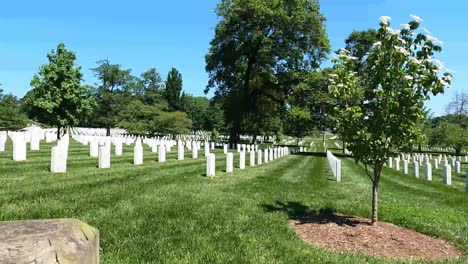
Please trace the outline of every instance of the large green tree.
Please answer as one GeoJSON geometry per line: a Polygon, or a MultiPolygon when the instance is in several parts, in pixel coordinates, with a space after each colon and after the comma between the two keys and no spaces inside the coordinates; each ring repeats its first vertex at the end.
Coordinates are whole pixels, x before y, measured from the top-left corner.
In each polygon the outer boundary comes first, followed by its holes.
{"type": "Polygon", "coordinates": [[[245,126],[253,123],[266,125],[249,128],[255,130],[252,134],[258,134],[262,130],[279,130],[281,126],[270,127],[271,123],[264,121],[282,114],[274,105],[279,105],[279,110],[285,112],[285,102],[293,87],[299,83],[307,72],[318,67],[329,51],[329,42],[325,32],[324,25],[325,17],[320,13],[318,1],[288,0],[223,0],[217,5],[216,14],[221,18],[215,29],[215,33],[209,52],[206,56],[206,69],[209,74],[209,82],[205,93],[213,89],[216,97],[221,98],[227,123],[230,130],[230,142],[238,141],[240,133],[245,132],[245,126]]]}
{"type": "Polygon", "coordinates": [[[354,64],[355,64],[354,69],[356,72],[363,73],[365,59],[369,52],[372,48],[374,43],[378,40],[377,37],[377,30],[373,29],[369,29],[362,31],[353,31],[348,37],[345,41],[345,49],[349,51],[349,55],[355,57],[354,64]]]}
{"type": "Polygon", "coordinates": [[[182,106],[181,99],[183,82],[181,73],[176,69],[172,68],[168,74],[165,84],[165,92],[164,94],[167,101],[171,110],[181,110],[182,106]]]}
{"type": "Polygon", "coordinates": [[[335,99],[342,103],[335,105],[334,114],[337,129],[348,144],[348,149],[352,152],[355,159],[364,164],[372,183],[372,224],[376,224],[378,220],[378,197],[379,183],[383,165],[394,149],[415,144],[421,139],[421,124],[423,117],[424,101],[429,99],[430,94],[435,95],[442,92],[451,82],[451,74],[447,72],[441,75],[440,71],[443,67],[442,62],[434,58],[435,53],[441,51],[440,41],[430,35],[417,32],[421,19],[416,16],[400,30],[391,29],[388,17],[381,17],[380,28],[377,33],[377,39],[365,60],[363,74],[357,74],[354,69],[357,58],[349,55],[349,51],[342,50],[338,59],[335,60],[334,73],[330,75],[330,90],[335,99]]]}
{"type": "Polygon", "coordinates": [[[160,75],[155,68],[151,68],[140,75],[142,86],[143,88],[142,93],[145,99],[146,103],[153,105],[161,103],[164,99],[164,83],[160,75]]]}
{"type": "Polygon", "coordinates": [[[130,104],[131,98],[131,89],[129,89],[129,84],[134,84],[134,77],[130,75],[131,69],[122,69],[120,64],[111,64],[109,60],[105,59],[97,62],[98,66],[92,70],[100,82],[98,87],[95,90],[95,95],[97,106],[94,111],[94,125],[106,128],[107,132],[107,136],[110,136],[110,129],[115,126],[120,121],[121,115],[126,108],[130,104]]]}
{"type": "Polygon", "coordinates": [[[81,84],[82,78],[81,67],[76,67],[75,62],[76,58],[75,53],[66,49],[64,43],[59,43],[56,50],[52,50],[47,56],[49,63],[40,67],[38,74],[35,74],[31,82],[32,90],[28,97],[29,99],[25,103],[29,104],[30,114],[40,122],[57,127],[58,132],[56,136],[60,138],[60,130],[64,127],[77,125],[84,113],[90,113],[93,103],[92,98],[88,97],[89,92],[89,88],[81,84]]]}
{"type": "Polygon", "coordinates": [[[0,130],[18,130],[27,126],[28,120],[26,114],[21,111],[20,103],[16,97],[11,94],[3,94],[3,89],[0,88],[0,130]]]}

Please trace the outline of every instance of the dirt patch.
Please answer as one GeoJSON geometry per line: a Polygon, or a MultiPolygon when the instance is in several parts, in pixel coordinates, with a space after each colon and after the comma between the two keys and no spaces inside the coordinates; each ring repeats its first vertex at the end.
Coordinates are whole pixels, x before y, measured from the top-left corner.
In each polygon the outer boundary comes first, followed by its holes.
{"type": "Polygon", "coordinates": [[[372,256],[390,258],[409,258],[429,260],[434,260],[452,258],[458,258],[463,256],[462,252],[446,241],[428,236],[417,232],[388,223],[383,222],[379,222],[377,226],[370,226],[370,219],[355,217],[344,216],[336,213],[327,213],[301,217],[291,221],[291,224],[300,238],[312,244],[326,248],[333,251],[342,252],[355,253],[359,252],[372,256]]]}

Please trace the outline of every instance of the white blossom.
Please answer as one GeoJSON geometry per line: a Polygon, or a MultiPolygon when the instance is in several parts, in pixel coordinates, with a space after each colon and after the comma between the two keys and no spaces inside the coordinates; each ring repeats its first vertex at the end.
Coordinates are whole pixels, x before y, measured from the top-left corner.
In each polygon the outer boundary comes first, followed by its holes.
{"type": "Polygon", "coordinates": [[[338,75],[334,73],[332,73],[328,75],[330,76],[328,77],[337,78],[338,76],[338,75]]]}
{"type": "Polygon", "coordinates": [[[341,47],[340,52],[350,53],[350,51],[344,48],[342,48],[341,47]]]}
{"type": "Polygon", "coordinates": [[[430,31],[423,27],[421,28],[428,36],[430,33],[430,31]]]}
{"type": "Polygon", "coordinates": [[[443,45],[443,41],[440,40],[435,37],[431,36],[432,35],[427,35],[427,39],[433,43],[437,45],[443,45]]]}
{"type": "Polygon", "coordinates": [[[378,42],[373,43],[373,47],[381,46],[382,44],[382,42],[380,41],[376,41],[378,42]]]}
{"type": "Polygon", "coordinates": [[[391,17],[389,16],[381,16],[379,19],[380,23],[382,23],[386,25],[388,25],[388,23],[391,19],[391,17]]]}
{"type": "Polygon", "coordinates": [[[440,82],[443,86],[448,86],[446,87],[450,86],[450,84],[444,80],[440,79],[442,80],[439,80],[440,82]]]}
{"type": "Polygon", "coordinates": [[[400,30],[393,29],[389,27],[387,27],[386,30],[390,33],[394,35],[398,35],[400,32],[400,30]]]}
{"type": "Polygon", "coordinates": [[[336,86],[342,88],[343,88],[346,86],[342,83],[341,83],[336,86]]]}
{"type": "Polygon", "coordinates": [[[413,80],[413,77],[410,75],[405,75],[405,78],[408,80],[413,80]]]}
{"type": "Polygon", "coordinates": [[[408,52],[405,48],[398,46],[395,45],[394,47],[398,52],[407,56],[408,56],[410,55],[409,50],[408,52]]]}
{"type": "Polygon", "coordinates": [[[443,68],[444,67],[443,62],[437,59],[432,59],[432,62],[437,66],[439,70],[443,68]]]}
{"type": "Polygon", "coordinates": [[[412,56],[411,61],[416,64],[422,64],[420,63],[422,62],[417,59],[413,57],[412,56]]]}
{"type": "Polygon", "coordinates": [[[410,30],[410,25],[406,23],[405,24],[401,24],[401,26],[404,28],[402,29],[410,30]]]}
{"type": "Polygon", "coordinates": [[[418,23],[423,21],[419,16],[412,14],[410,16],[414,21],[418,22],[418,23]]]}
{"type": "Polygon", "coordinates": [[[406,40],[402,39],[403,38],[398,37],[398,40],[404,44],[406,44],[406,40]]]}

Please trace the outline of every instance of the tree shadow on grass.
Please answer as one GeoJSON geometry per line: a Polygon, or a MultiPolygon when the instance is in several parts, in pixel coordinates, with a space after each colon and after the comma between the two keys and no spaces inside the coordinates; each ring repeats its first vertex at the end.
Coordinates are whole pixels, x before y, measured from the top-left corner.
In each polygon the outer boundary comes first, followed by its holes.
{"type": "Polygon", "coordinates": [[[336,213],[333,208],[327,207],[316,210],[309,207],[298,202],[288,202],[284,203],[276,200],[275,204],[269,205],[261,205],[266,212],[282,212],[286,213],[291,220],[295,220],[299,222],[298,224],[321,224],[334,223],[340,226],[345,226],[345,225],[354,227],[361,224],[368,224],[351,216],[346,216],[336,213]]]}

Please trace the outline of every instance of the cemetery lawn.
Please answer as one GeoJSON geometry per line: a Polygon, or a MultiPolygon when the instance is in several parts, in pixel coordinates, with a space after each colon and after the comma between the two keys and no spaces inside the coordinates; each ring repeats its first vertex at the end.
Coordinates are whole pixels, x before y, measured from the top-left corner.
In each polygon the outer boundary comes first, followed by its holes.
{"type": "MultiPolygon", "coordinates": [[[[242,171],[238,169],[238,154],[234,156],[235,165],[234,174],[224,174],[225,158],[220,148],[216,150],[216,178],[205,178],[205,158],[192,160],[187,149],[184,161],[176,161],[176,147],[168,154],[166,163],[156,163],[157,155],[145,147],[145,163],[141,166],[133,166],[133,146],[124,146],[124,157],[112,156],[111,169],[101,170],[97,168],[97,158],[88,157],[89,147],[70,141],[68,174],[49,174],[51,144],[43,144],[38,152],[28,152],[28,161],[15,163],[11,159],[11,142],[7,141],[7,152],[0,154],[0,220],[46,219],[51,218],[77,218],[100,230],[101,263],[404,263],[361,255],[335,253],[308,244],[297,237],[288,221],[306,213],[332,210],[342,214],[370,217],[371,185],[363,170],[350,159],[343,159],[343,182],[335,183],[325,157],[319,151],[305,155],[293,155],[242,171]]],[[[385,168],[380,190],[380,220],[388,222],[451,241],[467,255],[468,251],[468,193],[463,190],[464,175],[453,174],[454,186],[442,185],[440,174],[435,173],[433,182],[428,182],[385,168]]],[[[468,263],[468,257],[464,258],[446,263],[468,263]]],[[[421,263],[413,260],[405,263],[421,263]]]]}

